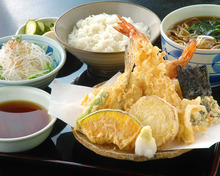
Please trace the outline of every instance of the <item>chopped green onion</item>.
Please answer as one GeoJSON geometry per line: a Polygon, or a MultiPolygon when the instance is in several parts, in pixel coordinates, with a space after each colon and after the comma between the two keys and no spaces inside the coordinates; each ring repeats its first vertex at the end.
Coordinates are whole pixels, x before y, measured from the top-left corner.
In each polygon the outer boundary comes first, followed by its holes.
{"type": "Polygon", "coordinates": [[[20,37],[16,37],[16,41],[18,42],[22,42],[22,36],[18,36],[20,37]]]}

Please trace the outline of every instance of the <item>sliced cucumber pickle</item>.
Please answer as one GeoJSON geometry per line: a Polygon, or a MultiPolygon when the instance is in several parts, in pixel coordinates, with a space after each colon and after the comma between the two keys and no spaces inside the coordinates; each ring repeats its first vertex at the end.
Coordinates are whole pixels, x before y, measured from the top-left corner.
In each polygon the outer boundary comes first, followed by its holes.
{"type": "Polygon", "coordinates": [[[25,30],[25,34],[33,34],[31,35],[35,34],[39,34],[40,31],[37,23],[35,20],[28,20],[27,24],[26,22],[25,30]]]}
{"type": "Polygon", "coordinates": [[[39,32],[40,35],[45,33],[46,31],[46,26],[42,21],[38,20],[39,21],[36,21],[40,30],[40,34],[39,32]]]}
{"type": "Polygon", "coordinates": [[[45,24],[43,21],[39,20],[35,21],[36,20],[28,20],[25,26],[25,34],[28,34],[35,35],[33,34],[42,35],[47,32],[50,31],[50,28],[46,25],[45,24]]]}

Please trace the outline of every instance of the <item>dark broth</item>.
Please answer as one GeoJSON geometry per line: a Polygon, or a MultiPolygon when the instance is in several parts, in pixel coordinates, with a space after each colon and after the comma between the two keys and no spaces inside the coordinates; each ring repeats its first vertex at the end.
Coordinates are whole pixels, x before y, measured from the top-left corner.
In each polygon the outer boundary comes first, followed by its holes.
{"type": "Polygon", "coordinates": [[[20,101],[9,101],[1,103],[0,104],[0,138],[12,138],[25,136],[36,132],[48,125],[50,120],[50,116],[48,115],[47,110],[43,107],[35,103],[28,101],[22,101],[18,100],[20,101]]]}
{"type": "Polygon", "coordinates": [[[212,17],[206,16],[208,17],[203,16],[205,17],[195,17],[183,20],[169,27],[166,33],[169,38],[175,42],[185,46],[189,45],[192,41],[197,41],[197,48],[202,49],[219,49],[220,47],[220,17],[212,17]],[[206,37],[210,36],[214,38],[206,37]],[[200,36],[199,38],[197,37],[200,36]]]}

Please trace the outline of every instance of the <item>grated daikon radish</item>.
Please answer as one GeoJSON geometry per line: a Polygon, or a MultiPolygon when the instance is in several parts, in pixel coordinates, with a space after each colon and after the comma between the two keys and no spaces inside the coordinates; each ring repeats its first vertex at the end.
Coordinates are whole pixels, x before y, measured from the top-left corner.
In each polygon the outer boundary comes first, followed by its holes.
{"type": "Polygon", "coordinates": [[[3,80],[8,80],[15,81],[31,79],[41,76],[53,70],[52,64],[53,64],[52,60],[51,53],[46,54],[44,50],[39,46],[35,44],[28,43],[27,41],[23,41],[18,37],[17,39],[13,38],[7,42],[7,43],[2,46],[2,49],[0,49],[0,78],[3,80]]]}

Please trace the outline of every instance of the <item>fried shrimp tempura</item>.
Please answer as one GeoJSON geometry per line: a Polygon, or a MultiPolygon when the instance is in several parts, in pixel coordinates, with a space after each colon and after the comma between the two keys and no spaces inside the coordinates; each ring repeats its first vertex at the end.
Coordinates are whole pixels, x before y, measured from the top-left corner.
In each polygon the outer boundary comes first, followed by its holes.
{"type": "MultiPolygon", "coordinates": [[[[152,45],[149,39],[145,35],[141,33],[132,25],[119,17],[121,21],[115,29],[122,33],[130,38],[129,47],[126,48],[125,67],[125,72],[119,76],[116,82],[105,89],[109,92],[109,96],[105,103],[101,109],[117,109],[124,110],[128,112],[131,108],[141,97],[154,95],[161,98],[173,106],[177,110],[179,127],[177,135],[176,134],[178,140],[183,141],[187,144],[190,144],[194,142],[194,131],[206,130],[208,124],[206,118],[207,114],[205,106],[201,105],[201,98],[190,100],[183,99],[179,83],[177,79],[172,79],[177,76],[177,65],[186,66],[192,57],[195,50],[196,43],[194,42],[187,47],[179,59],[171,61],[166,61],[162,58],[165,56],[165,52],[160,52],[159,48],[152,45]],[[135,67],[132,71],[133,65],[135,62],[135,67]],[[192,120],[193,118],[196,123],[195,124],[192,120]]],[[[90,97],[86,95],[82,105],[87,105],[102,88],[98,88],[93,91],[94,96],[90,97]]]]}
{"type": "MultiPolygon", "coordinates": [[[[132,71],[134,66],[135,60],[135,56],[133,52],[133,41],[130,41],[125,51],[125,70],[123,74],[118,77],[116,82],[112,85],[108,86],[106,90],[108,91],[109,95],[104,105],[101,109],[118,109],[123,110],[128,112],[133,104],[137,102],[143,95],[143,91],[140,85],[138,80],[132,71]]],[[[84,100],[88,99],[90,101],[87,96],[84,100]]],[[[97,94],[97,90],[95,94],[96,96],[97,94]]],[[[99,90],[102,89],[101,87],[99,90]]]]}
{"type": "Polygon", "coordinates": [[[144,95],[156,95],[162,98],[166,99],[167,102],[174,106],[179,106],[181,101],[181,99],[176,91],[176,85],[172,83],[174,82],[166,75],[166,66],[164,62],[161,62],[162,57],[165,53],[159,53],[160,50],[156,47],[154,47],[150,44],[149,44],[144,41],[140,42],[144,45],[140,48],[139,47],[140,43],[135,43],[140,41],[137,40],[134,44],[137,51],[136,52],[136,60],[135,64],[136,66],[134,70],[134,75],[137,77],[144,92],[144,95]]]}

